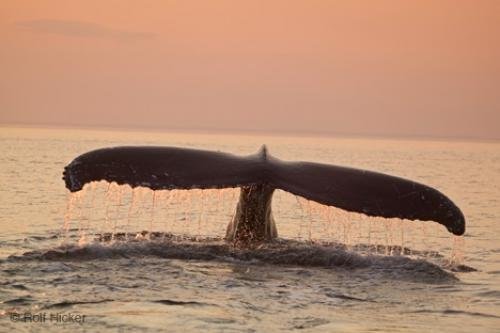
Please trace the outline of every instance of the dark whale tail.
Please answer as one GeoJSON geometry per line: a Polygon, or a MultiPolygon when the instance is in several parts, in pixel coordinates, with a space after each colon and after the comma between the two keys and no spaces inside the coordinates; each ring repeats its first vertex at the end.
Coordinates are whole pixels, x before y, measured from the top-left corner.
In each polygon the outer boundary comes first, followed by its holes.
{"type": "Polygon", "coordinates": [[[271,200],[274,189],[279,189],[325,205],[337,207],[347,211],[356,212],[371,216],[428,221],[434,221],[443,225],[453,234],[462,235],[465,231],[465,219],[461,211],[452,201],[439,191],[428,186],[401,178],[369,171],[318,163],[282,161],[270,155],[264,145],[257,154],[242,157],[226,153],[174,147],[133,146],[98,149],[81,155],[72,161],[65,169],[63,178],[68,189],[73,192],[81,190],[86,183],[103,180],[120,184],[127,184],[132,187],[143,186],[154,190],[169,189],[203,189],[237,187],[242,187],[238,209],[228,230],[228,239],[241,238],[249,234],[261,239],[268,239],[276,236],[276,230],[271,211],[271,200]],[[244,221],[253,221],[251,225],[244,221]]]}

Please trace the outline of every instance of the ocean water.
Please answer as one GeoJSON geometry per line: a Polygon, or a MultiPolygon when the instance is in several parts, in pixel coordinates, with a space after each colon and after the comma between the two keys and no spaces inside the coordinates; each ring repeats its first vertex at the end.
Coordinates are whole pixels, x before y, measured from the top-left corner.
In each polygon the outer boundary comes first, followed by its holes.
{"type": "Polygon", "coordinates": [[[54,129],[0,128],[0,331],[80,331],[119,332],[128,330],[149,331],[269,332],[273,331],[350,332],[500,332],[500,143],[487,142],[260,136],[219,134],[131,132],[54,129]],[[237,154],[252,154],[266,143],[271,154],[283,159],[315,161],[368,169],[412,179],[434,187],[448,195],[463,211],[468,222],[465,237],[451,237],[442,226],[434,223],[368,218],[317,205],[304,199],[279,191],[274,195],[273,208],[280,238],[277,242],[248,249],[235,248],[221,240],[237,200],[238,190],[151,191],[104,183],[89,184],[80,192],[71,196],[61,180],[63,167],[81,153],[101,147],[121,145],[166,145],[225,151],[237,154]]]}

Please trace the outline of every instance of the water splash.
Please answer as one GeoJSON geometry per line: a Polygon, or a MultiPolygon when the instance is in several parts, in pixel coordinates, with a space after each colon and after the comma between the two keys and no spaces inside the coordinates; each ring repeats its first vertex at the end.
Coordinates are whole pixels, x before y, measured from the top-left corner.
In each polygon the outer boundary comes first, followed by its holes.
{"type": "MultiPolygon", "coordinates": [[[[155,233],[162,235],[172,234],[201,240],[212,237],[222,238],[225,234],[226,227],[234,213],[239,194],[239,189],[223,189],[165,190],[155,191],[145,188],[131,188],[127,185],[120,186],[114,183],[94,182],[86,185],[82,191],[70,194],[61,232],[61,238],[64,244],[75,242],[82,245],[92,242],[96,235],[108,235],[111,242],[118,240],[116,235],[125,235],[126,240],[148,238],[155,233]],[[75,235],[72,230],[79,230],[75,235]]],[[[449,258],[450,265],[459,265],[463,260],[465,238],[455,236],[451,238],[443,227],[435,223],[371,217],[322,205],[276,189],[276,199],[273,208],[280,238],[306,242],[319,242],[344,245],[347,249],[366,255],[404,256],[436,260],[437,253],[428,249],[441,248],[443,242],[451,242],[449,258]]]]}
{"type": "Polygon", "coordinates": [[[171,259],[215,261],[236,263],[241,262],[252,265],[259,265],[266,264],[329,268],[348,270],[357,270],[358,274],[364,274],[372,279],[374,275],[384,278],[430,283],[450,283],[458,280],[453,274],[444,269],[442,263],[433,263],[423,260],[417,260],[401,255],[388,256],[371,254],[365,255],[359,253],[354,246],[354,251],[341,244],[336,244],[320,242],[303,242],[291,240],[277,240],[251,248],[242,248],[234,247],[220,238],[206,238],[201,240],[169,234],[153,233],[148,236],[145,231],[142,238],[135,238],[130,241],[123,241],[129,238],[124,234],[117,234],[113,240],[109,235],[101,235],[100,241],[85,246],[67,245],[47,251],[38,251],[28,252],[20,256],[9,256],[9,262],[28,261],[32,260],[41,261],[82,261],[129,257],[142,257],[147,256],[171,259]]]}

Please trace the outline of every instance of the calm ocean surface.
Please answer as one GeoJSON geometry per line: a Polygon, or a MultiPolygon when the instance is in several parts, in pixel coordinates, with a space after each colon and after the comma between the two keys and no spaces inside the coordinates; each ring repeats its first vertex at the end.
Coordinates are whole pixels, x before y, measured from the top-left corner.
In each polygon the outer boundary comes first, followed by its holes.
{"type": "Polygon", "coordinates": [[[315,332],[500,332],[500,143],[339,138],[289,137],[47,129],[0,128],[0,331],[126,331],[166,331],[263,332],[296,330],[315,332]],[[237,154],[253,154],[264,143],[272,154],[282,159],[314,161],[362,168],[396,175],[430,185],[445,193],[462,209],[467,221],[467,230],[464,238],[451,237],[442,226],[428,222],[373,219],[326,208],[283,192],[275,193],[273,208],[281,241],[275,245],[244,251],[234,249],[220,241],[237,199],[238,190],[153,191],[99,183],[91,184],[78,194],[70,196],[61,179],[63,167],[75,157],[91,149],[119,145],[166,145],[225,151],[237,154]],[[125,238],[115,237],[110,241],[99,241],[96,235],[117,235],[127,233],[125,238]],[[141,231],[159,231],[156,239],[143,238],[141,231]]]}

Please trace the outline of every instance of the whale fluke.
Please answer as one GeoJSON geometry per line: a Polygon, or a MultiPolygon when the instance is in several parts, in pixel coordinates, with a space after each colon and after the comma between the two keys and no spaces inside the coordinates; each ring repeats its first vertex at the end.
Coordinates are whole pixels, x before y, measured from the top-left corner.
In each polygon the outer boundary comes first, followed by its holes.
{"type": "Polygon", "coordinates": [[[270,155],[264,145],[255,155],[239,156],[227,153],[175,147],[131,146],[99,149],[82,154],[65,167],[63,178],[68,189],[72,192],[80,191],[86,183],[103,180],[120,184],[127,184],[132,187],[143,186],[154,190],[167,189],[200,189],[241,187],[240,199],[235,216],[229,226],[226,238],[230,240],[247,238],[263,240],[274,238],[277,234],[271,210],[271,202],[274,189],[280,189],[327,206],[334,206],[347,211],[388,218],[399,218],[413,220],[432,221],[442,224],[453,234],[462,235],[465,231],[465,219],[459,208],[448,198],[436,189],[410,180],[375,172],[345,167],[309,162],[299,162],[283,161],[270,155]]]}

